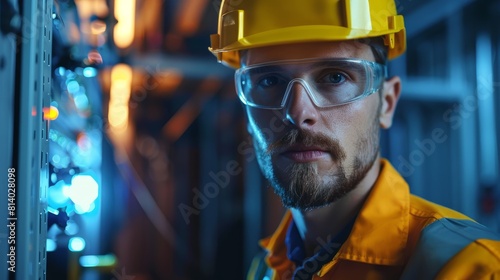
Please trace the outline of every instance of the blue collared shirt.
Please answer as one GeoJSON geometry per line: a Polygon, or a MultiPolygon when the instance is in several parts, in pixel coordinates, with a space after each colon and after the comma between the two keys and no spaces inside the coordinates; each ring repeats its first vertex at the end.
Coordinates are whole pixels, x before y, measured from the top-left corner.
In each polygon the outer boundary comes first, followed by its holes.
{"type": "Polygon", "coordinates": [[[333,238],[326,240],[317,239],[319,244],[313,256],[306,259],[306,252],[304,247],[304,243],[300,235],[297,227],[294,221],[291,222],[286,235],[285,241],[287,248],[287,257],[296,264],[296,269],[294,273],[293,279],[311,279],[314,274],[321,269],[323,265],[331,261],[349,235],[354,224],[355,219],[352,219],[352,221],[344,227],[345,228],[333,238]]]}

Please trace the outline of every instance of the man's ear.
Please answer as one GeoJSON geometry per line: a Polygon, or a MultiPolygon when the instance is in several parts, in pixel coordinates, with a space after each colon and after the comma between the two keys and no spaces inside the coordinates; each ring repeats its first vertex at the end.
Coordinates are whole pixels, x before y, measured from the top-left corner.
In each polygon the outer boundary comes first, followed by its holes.
{"type": "Polygon", "coordinates": [[[396,106],[400,96],[401,90],[401,80],[397,75],[383,82],[384,83],[381,101],[382,101],[382,107],[379,118],[380,122],[380,126],[385,129],[391,128],[393,117],[395,112],[396,106]]]}

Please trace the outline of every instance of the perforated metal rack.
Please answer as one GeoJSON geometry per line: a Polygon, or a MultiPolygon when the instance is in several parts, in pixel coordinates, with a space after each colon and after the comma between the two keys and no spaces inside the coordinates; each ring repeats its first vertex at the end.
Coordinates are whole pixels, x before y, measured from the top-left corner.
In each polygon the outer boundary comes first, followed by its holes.
{"type": "Polygon", "coordinates": [[[1,263],[0,279],[46,279],[47,190],[48,186],[48,135],[49,123],[44,118],[43,108],[48,108],[50,104],[51,80],[52,13],[53,0],[29,0],[23,1],[3,0],[0,9],[2,21],[2,31],[0,35],[0,83],[1,87],[0,102],[2,141],[0,145],[0,177],[2,181],[0,220],[7,221],[8,214],[6,185],[7,185],[7,168],[15,168],[16,188],[15,206],[16,213],[15,250],[15,273],[8,272],[7,251],[10,245],[6,243],[9,232],[2,225],[0,235],[1,263]]]}

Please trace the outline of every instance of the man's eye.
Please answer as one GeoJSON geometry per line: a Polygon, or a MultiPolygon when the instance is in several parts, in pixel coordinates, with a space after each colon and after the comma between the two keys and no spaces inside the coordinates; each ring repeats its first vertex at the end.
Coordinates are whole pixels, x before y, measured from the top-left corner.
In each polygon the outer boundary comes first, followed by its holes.
{"type": "Polygon", "coordinates": [[[327,74],[322,76],[318,81],[318,82],[322,83],[339,84],[343,83],[346,79],[345,75],[341,73],[335,72],[331,73],[327,73],[327,74]]]}
{"type": "Polygon", "coordinates": [[[263,88],[266,88],[271,87],[277,85],[281,82],[281,79],[277,76],[267,76],[265,77],[260,79],[258,83],[259,86],[263,88]]]}

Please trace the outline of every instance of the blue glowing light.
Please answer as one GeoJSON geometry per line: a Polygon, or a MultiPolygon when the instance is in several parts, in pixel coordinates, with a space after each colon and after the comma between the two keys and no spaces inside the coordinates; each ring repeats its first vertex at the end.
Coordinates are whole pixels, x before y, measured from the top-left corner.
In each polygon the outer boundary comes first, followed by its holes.
{"type": "Polygon", "coordinates": [[[106,255],[90,255],[82,256],[79,258],[79,262],[82,267],[90,268],[97,267],[110,267],[115,266],[117,261],[116,257],[112,254],[108,254],[106,255]]]}
{"type": "Polygon", "coordinates": [[[74,101],[75,105],[79,110],[83,110],[87,109],[89,105],[89,101],[86,95],[84,94],[79,94],[74,97],[74,101]]]}
{"type": "Polygon", "coordinates": [[[75,210],[80,213],[84,213],[91,212],[95,207],[93,207],[93,202],[97,199],[99,191],[99,187],[97,182],[92,176],[79,174],[80,175],[75,175],[72,179],[71,186],[67,189],[63,190],[75,204],[75,210]]]}
{"type": "Polygon", "coordinates": [[[86,243],[84,239],[80,237],[74,237],[70,239],[68,245],[68,249],[73,252],[79,252],[84,250],[86,243]]]}
{"type": "Polygon", "coordinates": [[[46,251],[49,252],[55,251],[57,248],[57,244],[54,240],[49,238],[49,239],[46,240],[46,251]]]}
{"type": "Polygon", "coordinates": [[[95,209],[95,203],[91,203],[90,205],[84,204],[75,204],[75,212],[78,214],[83,214],[91,212],[95,209]]]}
{"type": "Polygon", "coordinates": [[[57,175],[56,173],[52,173],[50,176],[50,180],[52,184],[53,183],[57,182],[57,175]]]}
{"type": "Polygon", "coordinates": [[[77,234],[79,232],[79,228],[77,223],[71,220],[69,222],[68,220],[66,227],[64,231],[68,236],[71,236],[77,234]]]}
{"type": "Polygon", "coordinates": [[[57,208],[64,207],[68,202],[68,197],[66,193],[66,188],[69,188],[65,184],[63,180],[58,181],[58,182],[48,189],[48,195],[49,205],[54,208],[57,209],[57,208]]]}
{"type": "Polygon", "coordinates": [[[52,162],[56,164],[60,162],[61,159],[59,155],[58,154],[54,154],[56,155],[53,155],[52,160],[52,162]]]}
{"type": "Polygon", "coordinates": [[[88,78],[95,77],[97,74],[97,70],[95,68],[91,67],[87,67],[83,69],[83,76],[84,76],[88,78]]]}
{"type": "Polygon", "coordinates": [[[74,80],[71,80],[67,82],[67,89],[70,93],[74,94],[78,92],[80,88],[80,86],[78,82],[74,80]]]}
{"type": "Polygon", "coordinates": [[[99,259],[97,256],[93,255],[90,255],[86,256],[81,256],[79,260],[80,263],[82,267],[95,267],[99,265],[99,259]]]}
{"type": "Polygon", "coordinates": [[[55,71],[56,75],[60,76],[64,76],[65,75],[66,69],[63,67],[59,67],[55,69],[55,71]]]}

